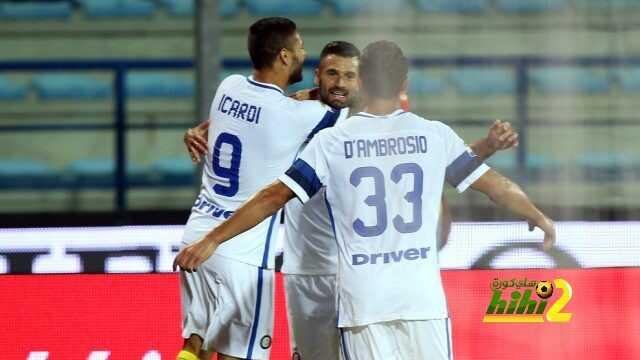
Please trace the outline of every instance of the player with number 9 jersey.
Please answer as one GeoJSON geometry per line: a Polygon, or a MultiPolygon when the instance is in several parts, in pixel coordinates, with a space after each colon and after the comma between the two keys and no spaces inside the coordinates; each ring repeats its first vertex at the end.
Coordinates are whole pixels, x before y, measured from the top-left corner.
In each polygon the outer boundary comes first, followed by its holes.
{"type": "MultiPolygon", "coordinates": [[[[285,95],[286,86],[302,80],[302,65],[305,53],[302,40],[291,20],[283,18],[264,18],[251,25],[248,39],[249,51],[254,69],[254,76],[230,75],[221,82],[211,105],[208,138],[209,151],[205,157],[201,191],[194,204],[182,238],[182,250],[201,239],[226,219],[255,192],[272,182],[291,165],[300,147],[310,135],[327,126],[332,126],[341,113],[316,101],[297,101],[285,95]]],[[[275,240],[274,232],[278,214],[274,214],[251,230],[236,237],[235,241],[227,243],[196,272],[181,272],[181,293],[183,320],[182,336],[186,341],[177,359],[208,358],[211,352],[218,352],[218,358],[268,359],[272,333],[273,316],[275,240]]]]}
{"type": "MultiPolygon", "coordinates": [[[[291,165],[300,146],[315,129],[333,125],[341,113],[317,101],[297,101],[286,96],[276,85],[257,82],[249,76],[233,75],[222,81],[212,104],[210,115],[213,120],[209,130],[208,140],[210,149],[205,158],[201,191],[192,209],[192,217],[208,219],[209,227],[227,218],[254,193],[274,180],[291,165]]],[[[232,242],[226,244],[218,249],[218,254],[256,266],[273,268],[275,241],[266,236],[273,228],[274,216],[232,242]]]]}

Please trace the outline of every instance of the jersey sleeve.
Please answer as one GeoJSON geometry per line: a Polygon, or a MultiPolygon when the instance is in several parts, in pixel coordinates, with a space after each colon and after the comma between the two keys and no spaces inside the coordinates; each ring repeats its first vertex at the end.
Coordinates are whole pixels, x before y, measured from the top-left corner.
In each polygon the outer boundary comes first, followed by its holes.
{"type": "Polygon", "coordinates": [[[461,193],[463,192],[485,173],[490,169],[464,142],[450,127],[443,125],[444,129],[444,135],[446,150],[446,157],[447,165],[445,177],[447,182],[461,193]]]}
{"type": "Polygon", "coordinates": [[[292,165],[279,179],[296,194],[300,201],[304,203],[312,197],[326,184],[328,172],[326,158],[321,145],[321,137],[314,137],[305,148],[292,165]]]}

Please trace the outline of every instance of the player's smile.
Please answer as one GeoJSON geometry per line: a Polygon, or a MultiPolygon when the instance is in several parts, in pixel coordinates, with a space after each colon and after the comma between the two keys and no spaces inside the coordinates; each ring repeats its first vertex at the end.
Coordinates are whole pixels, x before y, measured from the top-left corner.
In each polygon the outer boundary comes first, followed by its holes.
{"type": "Polygon", "coordinates": [[[342,88],[333,88],[329,90],[329,92],[330,102],[337,101],[343,103],[347,101],[347,98],[349,93],[346,89],[342,88]]]}

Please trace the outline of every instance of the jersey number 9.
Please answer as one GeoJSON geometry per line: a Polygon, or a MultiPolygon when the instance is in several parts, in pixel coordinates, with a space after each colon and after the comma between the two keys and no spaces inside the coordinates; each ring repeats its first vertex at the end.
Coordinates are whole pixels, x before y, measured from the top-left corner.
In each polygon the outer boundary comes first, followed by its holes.
{"type": "Polygon", "coordinates": [[[222,178],[228,179],[229,185],[215,184],[212,189],[218,194],[227,197],[231,197],[237,194],[239,187],[239,173],[242,149],[242,144],[239,138],[235,135],[228,133],[221,133],[218,137],[213,147],[212,166],[213,172],[218,176],[222,178]],[[231,147],[230,164],[228,168],[221,165],[220,157],[221,149],[224,144],[226,144],[231,147]]]}

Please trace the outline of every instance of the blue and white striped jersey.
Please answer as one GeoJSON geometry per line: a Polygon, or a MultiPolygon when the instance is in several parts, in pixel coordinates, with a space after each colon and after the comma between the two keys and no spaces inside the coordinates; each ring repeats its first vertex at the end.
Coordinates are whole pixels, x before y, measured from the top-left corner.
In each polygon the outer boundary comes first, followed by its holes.
{"type": "Polygon", "coordinates": [[[360,113],[316,135],[294,163],[280,179],[293,190],[302,202],[308,202],[324,185],[326,204],[337,244],[338,260],[337,270],[339,326],[348,327],[393,320],[415,320],[447,318],[447,311],[437,258],[436,234],[441,195],[445,178],[462,192],[487,171],[488,167],[475,156],[449,127],[439,122],[426,120],[414,114],[398,110],[386,116],[376,116],[365,113],[360,113]]]}
{"type": "MultiPolygon", "coordinates": [[[[296,101],[286,96],[280,88],[272,84],[261,83],[240,75],[232,75],[221,81],[211,106],[210,116],[212,120],[209,130],[209,152],[206,156],[202,179],[202,189],[192,209],[192,216],[204,216],[211,219],[211,228],[228,217],[252,195],[273,181],[291,165],[299,148],[310,135],[335,122],[340,113],[317,101],[296,101]]],[[[275,239],[272,233],[276,226],[277,214],[254,228],[223,244],[216,250],[216,254],[257,266],[273,267],[275,246],[275,239]]]]}

